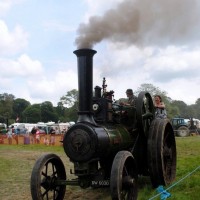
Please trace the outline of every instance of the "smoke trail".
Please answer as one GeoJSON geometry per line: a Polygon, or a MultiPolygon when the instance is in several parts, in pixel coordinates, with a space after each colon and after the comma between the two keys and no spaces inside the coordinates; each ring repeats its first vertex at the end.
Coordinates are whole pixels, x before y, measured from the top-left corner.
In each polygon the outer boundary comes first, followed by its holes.
{"type": "Polygon", "coordinates": [[[116,9],[110,9],[102,16],[94,16],[90,18],[88,24],[80,24],[78,31],[78,35],[75,41],[78,48],[92,48],[95,44],[100,42],[103,40],[109,40],[115,42],[122,42],[127,45],[148,46],[155,45],[178,44],[183,45],[187,42],[191,41],[195,41],[199,39],[200,24],[199,20],[200,16],[200,8],[198,0],[125,0],[116,7],[116,9]]]}

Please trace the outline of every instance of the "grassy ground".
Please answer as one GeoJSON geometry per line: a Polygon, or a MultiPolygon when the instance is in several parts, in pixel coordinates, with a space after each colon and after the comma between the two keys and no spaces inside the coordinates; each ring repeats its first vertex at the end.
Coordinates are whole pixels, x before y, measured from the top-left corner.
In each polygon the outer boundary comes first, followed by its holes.
{"type": "MultiPolygon", "coordinates": [[[[73,178],[68,171],[73,167],[66,156],[61,145],[53,146],[46,146],[42,144],[38,145],[24,145],[21,143],[18,145],[14,145],[0,144],[0,199],[5,200],[31,200],[30,189],[30,178],[33,166],[40,155],[47,153],[54,153],[60,156],[65,166],[68,178],[73,178]]],[[[199,199],[200,193],[200,140],[200,136],[193,136],[195,137],[176,138],[177,148],[177,177],[175,182],[170,187],[169,192],[173,195],[169,198],[172,200],[195,200],[199,199]],[[194,171],[197,167],[199,167],[196,171],[186,178],[183,177],[194,171]]],[[[99,189],[82,189],[79,187],[67,186],[66,195],[65,199],[72,200],[70,199],[83,200],[111,200],[109,188],[99,189]]],[[[157,194],[155,190],[151,186],[149,178],[139,177],[139,193],[138,200],[147,200],[157,194]]],[[[156,197],[155,199],[160,199],[160,197],[156,197]]]]}

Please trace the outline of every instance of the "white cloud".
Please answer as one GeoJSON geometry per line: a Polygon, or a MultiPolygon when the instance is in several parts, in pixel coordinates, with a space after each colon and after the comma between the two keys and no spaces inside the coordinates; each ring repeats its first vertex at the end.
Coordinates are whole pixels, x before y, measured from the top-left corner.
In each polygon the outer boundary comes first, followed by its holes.
{"type": "Polygon", "coordinates": [[[26,0],[1,0],[0,3],[0,16],[6,14],[10,9],[13,5],[21,3],[25,1],[26,0]]]}
{"type": "Polygon", "coordinates": [[[144,67],[146,71],[154,82],[169,82],[172,80],[182,78],[188,79],[186,80],[192,79],[195,77],[199,77],[200,75],[199,65],[200,61],[200,56],[199,58],[200,51],[198,48],[194,49],[183,48],[179,47],[169,47],[165,49],[160,49],[157,53],[147,59],[147,60],[144,67]]]}
{"type": "Polygon", "coordinates": [[[184,101],[187,105],[193,104],[196,102],[197,98],[200,98],[199,92],[200,79],[198,78],[189,79],[185,78],[181,78],[179,79],[175,79],[167,83],[163,84],[164,83],[158,83],[160,84],[156,86],[159,86],[163,90],[167,91],[169,98],[170,96],[173,100],[177,100],[184,101]]]}
{"type": "Polygon", "coordinates": [[[27,46],[28,42],[28,34],[23,30],[21,26],[17,25],[15,27],[13,31],[9,31],[7,26],[5,22],[2,20],[0,20],[0,54],[3,55],[8,55],[15,54],[21,51],[27,46]]]}
{"type": "Polygon", "coordinates": [[[0,68],[1,72],[0,76],[3,80],[5,77],[7,78],[24,77],[36,76],[41,74],[42,72],[43,74],[43,68],[41,63],[37,60],[32,60],[28,55],[24,54],[15,60],[5,59],[1,59],[0,57],[0,68]]]}
{"type": "Polygon", "coordinates": [[[27,80],[29,91],[30,97],[39,103],[43,102],[44,101],[51,101],[54,105],[58,105],[57,104],[60,99],[60,97],[64,95],[69,91],[73,89],[77,89],[77,75],[74,71],[70,70],[65,70],[67,71],[59,71],[48,78],[43,74],[43,76],[39,76],[36,78],[27,80]]]}

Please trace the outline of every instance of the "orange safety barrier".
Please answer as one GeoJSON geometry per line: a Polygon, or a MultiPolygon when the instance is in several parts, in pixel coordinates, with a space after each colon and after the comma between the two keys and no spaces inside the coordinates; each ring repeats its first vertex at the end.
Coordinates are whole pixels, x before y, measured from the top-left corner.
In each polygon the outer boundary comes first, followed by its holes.
{"type": "Polygon", "coordinates": [[[41,134],[39,140],[38,140],[34,137],[36,136],[31,134],[29,135],[13,135],[12,138],[8,138],[6,134],[2,135],[0,133],[0,144],[8,144],[13,145],[22,144],[26,145],[33,144],[37,144],[52,145],[60,145],[58,146],[62,145],[63,136],[65,135],[61,134],[57,134],[53,136],[54,138],[54,140],[52,140],[52,136],[51,135],[41,134]],[[52,144],[50,143],[54,141],[54,143],[52,144]]]}

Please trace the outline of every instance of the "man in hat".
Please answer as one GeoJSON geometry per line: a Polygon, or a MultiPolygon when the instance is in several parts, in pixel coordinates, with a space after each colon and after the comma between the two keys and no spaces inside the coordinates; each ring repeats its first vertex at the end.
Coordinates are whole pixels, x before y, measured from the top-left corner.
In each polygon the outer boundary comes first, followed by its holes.
{"type": "Polygon", "coordinates": [[[132,89],[127,89],[126,91],[127,99],[128,97],[127,102],[122,102],[121,104],[125,106],[132,106],[136,107],[136,96],[134,96],[132,89]]]}

